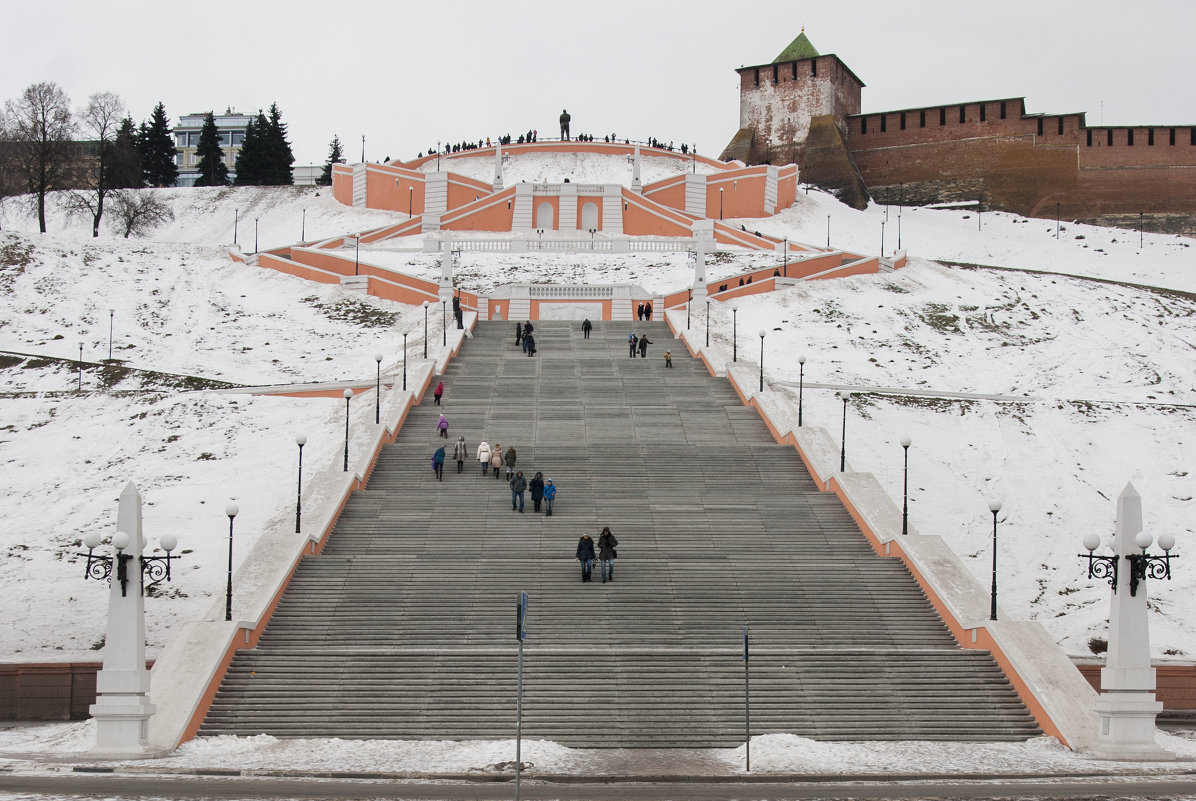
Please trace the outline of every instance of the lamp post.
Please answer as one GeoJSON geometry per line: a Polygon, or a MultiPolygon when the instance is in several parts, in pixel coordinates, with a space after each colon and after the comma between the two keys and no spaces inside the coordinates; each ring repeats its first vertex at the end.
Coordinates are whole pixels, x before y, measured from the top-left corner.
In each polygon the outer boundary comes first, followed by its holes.
{"type": "Polygon", "coordinates": [[[687,301],[686,305],[687,317],[687,323],[686,328],[690,331],[691,325],[691,316],[692,294],[692,288],[687,289],[687,301]]]}
{"type": "Polygon", "coordinates": [[[831,242],[830,243],[831,231],[831,215],[827,215],[827,248],[830,248],[831,242]]]}
{"type": "Polygon", "coordinates": [[[805,354],[798,357],[799,365],[799,412],[798,427],[802,427],[803,421],[804,368],[806,360],[805,354]]]}
{"type": "Polygon", "coordinates": [[[733,362],[737,362],[737,305],[732,305],[733,319],[733,362]]]}
{"type": "Polygon", "coordinates": [[[350,401],[354,394],[352,388],[346,388],[343,393],[346,404],[345,429],[344,464],[343,471],[347,473],[349,462],[349,423],[350,401]]]}
{"type": "Polygon", "coordinates": [[[258,218],[254,218],[255,226],[255,239],[254,252],[255,254],[259,251],[258,242],[259,242],[258,235],[259,228],[258,227],[258,218]]]}
{"type": "Polygon", "coordinates": [[[298,456],[297,498],[295,533],[300,533],[301,519],[301,502],[302,480],[302,458],[303,448],[307,441],[305,434],[300,434],[296,436],[295,441],[299,449],[298,456]]]}
{"type": "Polygon", "coordinates": [[[109,354],[108,358],[110,362],[113,357],[113,341],[114,319],[114,309],[110,309],[110,326],[109,349],[109,354]]]}
{"type": "Polygon", "coordinates": [[[885,222],[883,219],[881,222],[881,242],[880,253],[883,258],[884,251],[885,233],[885,222]]]}
{"type": "Polygon", "coordinates": [[[403,390],[407,391],[407,343],[408,333],[404,331],[403,336],[404,341],[403,356],[403,390]]]}
{"type": "Polygon", "coordinates": [[[442,346],[447,348],[447,313],[446,311],[447,301],[442,299],[442,346]]]}
{"type": "Polygon", "coordinates": [[[380,366],[383,356],[381,353],[376,353],[374,357],[376,362],[377,371],[376,376],[376,424],[380,424],[380,366]]]}
{"type": "Polygon", "coordinates": [[[990,620],[996,621],[997,619],[997,517],[1002,505],[1000,500],[993,499],[989,504],[989,508],[992,514],[993,520],[993,536],[992,563],[990,620]]]}
{"type": "Polygon", "coordinates": [[[724,187],[719,187],[720,210],[719,217],[720,221],[723,220],[723,211],[724,207],[723,203],[724,193],[724,187]]]}
{"type": "Polygon", "coordinates": [[[425,314],[425,325],[423,349],[423,358],[427,360],[428,352],[428,309],[430,305],[429,301],[425,300],[422,304],[425,314]]]}
{"type": "Polygon", "coordinates": [[[761,329],[759,332],[760,342],[759,378],[759,391],[763,392],[764,388],[763,369],[764,345],[764,341],[766,334],[765,330],[761,329]]]}
{"type": "Polygon", "coordinates": [[[234,245],[237,245],[238,234],[239,224],[239,209],[235,209],[234,212],[235,215],[234,220],[234,245]]]}
{"type": "Polygon", "coordinates": [[[413,217],[413,186],[409,186],[409,217],[413,217]]]}
{"type": "Polygon", "coordinates": [[[787,260],[788,242],[786,237],[783,242],[783,254],[782,258],[783,262],[783,277],[787,278],[787,260]]]}
{"type": "Polygon", "coordinates": [[[841,443],[841,453],[840,472],[845,472],[845,448],[846,426],[847,407],[851,396],[851,392],[839,391],[834,394],[841,400],[843,405],[841,443]]]}
{"type": "Polygon", "coordinates": [[[1140,247],[1140,250],[1143,249],[1144,243],[1144,212],[1140,211],[1139,218],[1140,247]]]}
{"type": "Polygon", "coordinates": [[[710,300],[706,300],[706,321],[705,346],[709,349],[710,341],[709,333],[710,329],[709,325],[710,321],[710,300]]]}
{"type": "Polygon", "coordinates": [[[360,235],[355,237],[355,270],[354,272],[355,276],[359,275],[359,261],[360,239],[360,235]]]}
{"type": "Polygon", "coordinates": [[[78,378],[77,391],[81,393],[82,387],[82,378],[83,366],[82,362],[83,348],[84,347],[83,343],[79,343],[78,373],[78,378]]]}
{"type": "Polygon", "coordinates": [[[305,238],[305,223],[306,209],[304,208],[302,209],[301,224],[301,243],[305,238]]]}
{"type": "Polygon", "coordinates": [[[227,574],[226,603],[226,621],[232,621],[232,607],[233,587],[232,583],[233,549],[234,520],[239,512],[238,504],[230,502],[225,509],[225,513],[229,519],[229,544],[227,574]]]}
{"type": "Polygon", "coordinates": [[[909,448],[912,442],[911,438],[907,436],[900,441],[904,451],[903,507],[902,520],[902,534],[907,536],[908,532],[908,458],[909,448]]]}

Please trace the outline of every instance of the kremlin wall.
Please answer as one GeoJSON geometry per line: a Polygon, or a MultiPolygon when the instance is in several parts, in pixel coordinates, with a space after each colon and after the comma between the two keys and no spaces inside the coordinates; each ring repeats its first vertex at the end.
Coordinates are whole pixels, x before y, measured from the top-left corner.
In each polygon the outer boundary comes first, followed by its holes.
{"type": "Polygon", "coordinates": [[[798,164],[803,181],[832,190],[845,202],[862,209],[869,198],[882,203],[910,205],[968,201],[1033,217],[1056,218],[1196,235],[1196,125],[1088,126],[1083,113],[1029,113],[1021,96],[867,113],[861,107],[862,81],[835,55],[820,55],[802,32],[772,63],[740,68],[740,127],[719,158],[749,164],[798,164]]]}

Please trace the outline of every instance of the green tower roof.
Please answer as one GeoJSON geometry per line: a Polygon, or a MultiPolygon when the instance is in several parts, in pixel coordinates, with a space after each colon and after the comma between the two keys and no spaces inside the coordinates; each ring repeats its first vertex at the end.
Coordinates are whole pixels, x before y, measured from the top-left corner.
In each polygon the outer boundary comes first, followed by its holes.
{"type": "Polygon", "coordinates": [[[806,36],[803,28],[801,33],[770,63],[780,63],[818,57],[819,53],[806,36]]]}

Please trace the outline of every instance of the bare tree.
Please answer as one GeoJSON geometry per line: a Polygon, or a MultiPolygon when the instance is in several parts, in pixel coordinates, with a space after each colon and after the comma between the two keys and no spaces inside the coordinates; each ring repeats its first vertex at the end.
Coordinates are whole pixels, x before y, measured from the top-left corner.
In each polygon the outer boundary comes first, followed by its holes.
{"type": "Polygon", "coordinates": [[[36,206],[41,233],[46,232],[45,201],[47,193],[68,186],[71,181],[74,125],[67,95],[55,83],[37,83],[28,87],[19,98],[7,101],[6,107],[16,168],[36,206]]]}
{"type": "Polygon", "coordinates": [[[174,219],[174,212],[151,190],[137,190],[125,189],[110,191],[112,213],[110,220],[111,227],[127,239],[132,233],[141,236],[148,233],[158,226],[174,219]]]}
{"type": "Polygon", "coordinates": [[[87,162],[86,184],[84,188],[72,190],[67,197],[66,205],[69,212],[83,214],[92,217],[93,237],[98,237],[106,197],[112,188],[112,173],[114,158],[114,141],[122,118],[126,112],[123,102],[116,94],[108,92],[92,94],[86,107],[79,114],[88,150],[94,150],[87,162]]]}

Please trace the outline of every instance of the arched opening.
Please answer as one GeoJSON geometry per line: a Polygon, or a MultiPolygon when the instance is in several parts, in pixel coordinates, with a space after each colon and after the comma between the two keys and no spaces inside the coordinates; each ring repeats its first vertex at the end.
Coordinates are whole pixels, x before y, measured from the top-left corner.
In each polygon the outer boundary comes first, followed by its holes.
{"type": "Polygon", "coordinates": [[[536,223],[535,227],[538,229],[551,230],[555,229],[554,222],[554,209],[552,203],[547,201],[543,201],[537,205],[536,214],[536,223]]]}
{"type": "Polygon", "coordinates": [[[582,223],[581,228],[585,231],[595,230],[599,228],[599,212],[597,204],[592,201],[587,201],[582,205],[581,221],[582,223]]]}

